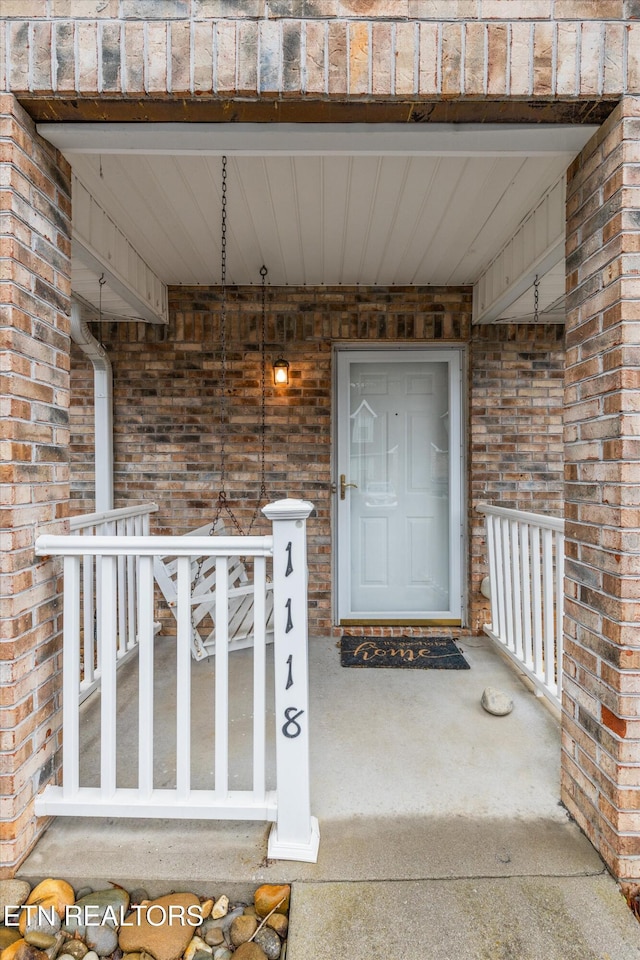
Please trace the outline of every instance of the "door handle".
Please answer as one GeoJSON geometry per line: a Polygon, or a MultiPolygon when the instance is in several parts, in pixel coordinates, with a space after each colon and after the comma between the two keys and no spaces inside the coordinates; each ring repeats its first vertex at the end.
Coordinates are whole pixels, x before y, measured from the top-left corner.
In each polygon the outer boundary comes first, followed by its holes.
{"type": "Polygon", "coordinates": [[[357,484],[353,483],[346,483],[346,475],[341,473],[340,478],[340,499],[345,501],[346,495],[346,488],[350,487],[353,488],[357,488],[357,484]]]}

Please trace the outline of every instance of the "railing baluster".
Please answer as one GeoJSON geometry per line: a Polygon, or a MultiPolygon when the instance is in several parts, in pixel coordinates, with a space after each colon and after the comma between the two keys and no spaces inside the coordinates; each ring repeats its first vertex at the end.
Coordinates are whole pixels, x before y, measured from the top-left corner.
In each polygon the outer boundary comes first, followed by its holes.
{"type": "MultiPolygon", "coordinates": [[[[139,631],[136,614],[136,557],[125,557],[126,573],[126,590],[127,624],[126,651],[130,651],[136,644],[139,631]]],[[[136,517],[125,519],[125,535],[130,536],[134,535],[136,517]]]]}
{"type": "Polygon", "coordinates": [[[226,797],[228,790],[228,623],[228,557],[216,557],[215,639],[216,668],[215,675],[215,791],[218,798],[226,797]]]}
{"type": "Polygon", "coordinates": [[[500,628],[498,594],[498,584],[495,531],[495,518],[487,515],[486,520],[487,547],[489,568],[490,598],[490,603],[492,628],[499,636],[500,628]]]}
{"type": "Polygon", "coordinates": [[[556,672],[557,694],[559,701],[562,697],[563,656],[564,636],[563,614],[564,604],[564,536],[562,532],[555,532],[555,572],[556,594],[555,613],[556,635],[556,672]]]}
{"type": "Polygon", "coordinates": [[[523,641],[523,659],[529,666],[533,666],[532,633],[531,610],[531,583],[530,560],[529,524],[523,522],[520,526],[521,585],[522,615],[523,641]]]}
{"type": "Polygon", "coordinates": [[[153,773],[154,753],[153,748],[154,726],[154,711],[153,602],[154,590],[153,557],[139,557],[139,563],[137,619],[138,623],[139,667],[139,724],[138,787],[142,800],[149,800],[153,790],[153,773]]]}
{"type": "Polygon", "coordinates": [[[256,556],[254,566],[254,629],[253,674],[253,793],[256,801],[263,799],[266,791],[266,589],[266,558],[256,556]]]}
{"type": "Polygon", "coordinates": [[[543,678],[543,668],[544,664],[542,630],[542,607],[543,599],[542,592],[540,528],[534,527],[532,531],[532,595],[533,617],[533,636],[534,670],[536,675],[541,679],[543,678]]]}
{"type": "Polygon", "coordinates": [[[555,684],[554,676],[555,672],[554,625],[554,608],[555,592],[553,582],[553,546],[552,531],[543,529],[542,536],[543,553],[542,557],[543,567],[543,614],[544,670],[545,683],[550,686],[555,684]]]}
{"type": "Polygon", "coordinates": [[[511,569],[513,605],[513,649],[517,656],[521,658],[523,653],[522,632],[521,574],[520,567],[520,553],[519,524],[517,520],[511,520],[509,524],[509,536],[511,555],[511,569]]]}
{"type": "Polygon", "coordinates": [[[177,712],[176,723],[176,786],[178,798],[187,800],[190,790],[191,768],[191,665],[190,644],[192,627],[191,622],[191,557],[178,557],[177,602],[178,606],[177,625],[176,708],[177,712]]]}
{"type": "MultiPolygon", "coordinates": [[[[117,557],[117,608],[118,614],[117,618],[118,626],[117,649],[118,657],[120,657],[126,652],[127,636],[127,613],[126,590],[126,558],[121,555],[117,557]]],[[[116,522],[116,536],[124,536],[126,533],[126,520],[123,519],[116,522]]]]}
{"type": "MultiPolygon", "coordinates": [[[[503,571],[503,553],[502,530],[502,519],[493,516],[494,536],[496,557],[495,574],[495,589],[498,614],[496,633],[499,637],[503,638],[506,633],[506,608],[505,585],[503,571]]],[[[494,591],[494,582],[490,588],[494,591]]]]}
{"type": "Polygon", "coordinates": [[[501,521],[501,528],[503,548],[503,571],[505,599],[505,607],[506,615],[504,639],[509,649],[514,651],[514,628],[513,605],[513,597],[511,577],[511,553],[510,530],[510,523],[508,519],[503,518],[501,521]]]}
{"type": "Polygon", "coordinates": [[[101,666],[101,791],[104,798],[112,797],[116,789],[116,676],[117,665],[116,578],[117,572],[115,555],[102,556],[101,575],[101,606],[98,610],[98,620],[102,625],[101,666]]]}
{"type": "Polygon", "coordinates": [[[73,799],[79,788],[79,762],[80,750],[79,727],[80,652],[80,557],[65,556],[63,566],[64,575],[63,602],[63,721],[64,738],[63,761],[63,794],[66,799],[73,799]]]}
{"type": "Polygon", "coordinates": [[[96,619],[94,602],[95,598],[95,571],[94,556],[85,554],[82,559],[82,583],[83,619],[83,686],[88,687],[93,683],[94,677],[95,639],[96,619]]]}

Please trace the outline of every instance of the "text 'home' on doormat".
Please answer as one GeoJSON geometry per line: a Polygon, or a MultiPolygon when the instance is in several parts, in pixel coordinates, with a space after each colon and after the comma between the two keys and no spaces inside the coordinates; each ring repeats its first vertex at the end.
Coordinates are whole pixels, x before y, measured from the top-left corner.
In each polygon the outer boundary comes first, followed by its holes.
{"type": "Polygon", "coordinates": [[[436,637],[384,638],[343,636],[340,643],[341,655],[341,666],[346,667],[382,667],[428,669],[445,669],[462,670],[471,668],[451,637],[436,637]]]}

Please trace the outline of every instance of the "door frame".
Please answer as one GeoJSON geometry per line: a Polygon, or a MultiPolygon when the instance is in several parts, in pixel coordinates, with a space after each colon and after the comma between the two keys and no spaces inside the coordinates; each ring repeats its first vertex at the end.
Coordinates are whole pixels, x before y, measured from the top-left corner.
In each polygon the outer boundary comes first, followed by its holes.
{"type": "MultiPolygon", "coordinates": [[[[332,609],[334,626],[453,626],[464,627],[466,620],[467,591],[466,587],[467,545],[466,526],[467,496],[466,445],[467,424],[466,403],[466,346],[458,342],[420,343],[394,343],[364,344],[360,341],[343,341],[332,345],[332,417],[331,472],[332,609]],[[459,415],[455,425],[458,435],[452,438],[459,448],[460,477],[458,496],[450,501],[451,538],[449,572],[453,592],[459,584],[459,616],[448,618],[341,618],[339,604],[339,568],[338,479],[340,430],[338,405],[339,393],[338,373],[339,355],[360,353],[370,355],[384,353],[391,359],[391,354],[408,353],[422,355],[430,354],[436,360],[438,354],[456,354],[458,359],[456,370],[458,378],[459,415]]],[[[453,610],[453,593],[449,604],[453,610]]]]}

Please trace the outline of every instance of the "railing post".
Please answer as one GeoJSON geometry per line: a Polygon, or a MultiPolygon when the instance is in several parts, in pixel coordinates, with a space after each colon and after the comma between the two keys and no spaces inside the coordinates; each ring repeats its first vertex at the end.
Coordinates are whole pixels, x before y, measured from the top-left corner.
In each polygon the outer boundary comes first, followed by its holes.
{"type": "Polygon", "coordinates": [[[270,834],[267,854],[269,858],[317,862],[319,835],[318,821],[310,814],[308,639],[306,521],[313,509],[313,504],[303,500],[285,499],[270,504],[262,510],[273,526],[274,661],[277,795],[277,820],[270,834]]]}

